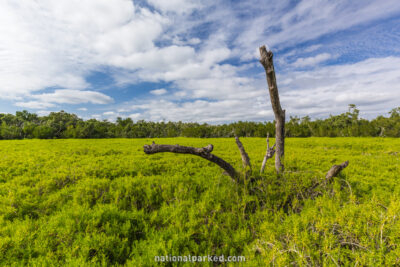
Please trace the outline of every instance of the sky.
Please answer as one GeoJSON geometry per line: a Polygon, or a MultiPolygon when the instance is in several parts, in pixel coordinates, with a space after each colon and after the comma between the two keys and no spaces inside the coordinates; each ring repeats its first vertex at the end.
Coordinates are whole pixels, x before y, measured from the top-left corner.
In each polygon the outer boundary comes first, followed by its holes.
{"type": "Polygon", "coordinates": [[[400,106],[400,0],[333,1],[329,0],[276,1],[270,0],[225,1],[205,0],[137,0],[1,0],[0,5],[0,113],[14,113],[20,109],[43,115],[56,111],[64,110],[86,119],[114,120],[118,117],[129,117],[134,120],[199,122],[212,124],[239,121],[271,121],[273,117],[264,70],[259,61],[259,46],[266,45],[274,54],[274,61],[282,107],[286,110],[287,116],[309,116],[313,118],[322,118],[346,112],[349,104],[356,104],[362,117],[370,119],[380,115],[386,115],[391,109],[400,106]]]}

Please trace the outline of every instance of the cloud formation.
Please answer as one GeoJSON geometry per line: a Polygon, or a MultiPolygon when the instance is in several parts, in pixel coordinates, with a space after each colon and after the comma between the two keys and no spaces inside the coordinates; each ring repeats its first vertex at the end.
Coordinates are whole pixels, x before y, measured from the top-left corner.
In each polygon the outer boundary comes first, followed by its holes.
{"type": "Polygon", "coordinates": [[[395,20],[400,15],[400,2],[394,0],[382,1],[369,0],[361,2],[315,0],[311,1],[231,1],[153,0],[141,1],[119,0],[38,0],[5,0],[0,3],[0,98],[13,104],[16,109],[25,108],[42,112],[66,108],[72,111],[83,111],[90,116],[109,119],[124,116],[134,119],[212,122],[222,122],[238,120],[268,120],[273,119],[266,89],[265,75],[258,61],[257,47],[266,43],[274,51],[279,86],[284,107],[293,115],[327,116],[331,113],[343,112],[350,102],[361,106],[366,116],[380,114],[397,105],[394,100],[398,95],[400,50],[396,45],[400,31],[395,20]],[[103,86],[100,78],[91,78],[94,72],[109,80],[109,84],[103,86]],[[362,39],[369,35],[372,28],[374,38],[362,39]]]}
{"type": "Polygon", "coordinates": [[[311,66],[315,66],[324,61],[331,59],[332,57],[333,56],[328,53],[323,53],[312,57],[302,58],[298,58],[292,65],[295,67],[302,67],[311,66]]]}

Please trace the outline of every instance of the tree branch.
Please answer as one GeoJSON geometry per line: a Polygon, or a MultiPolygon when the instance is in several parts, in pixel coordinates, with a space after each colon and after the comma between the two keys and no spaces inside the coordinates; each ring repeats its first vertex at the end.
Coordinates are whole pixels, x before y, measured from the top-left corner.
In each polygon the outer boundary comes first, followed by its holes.
{"type": "Polygon", "coordinates": [[[147,154],[153,154],[163,152],[168,152],[186,154],[190,154],[194,155],[199,156],[216,164],[227,172],[228,175],[235,181],[239,182],[239,176],[235,169],[228,163],[222,159],[212,154],[213,146],[211,144],[205,147],[201,148],[190,147],[177,145],[161,145],[153,143],[150,145],[144,145],[144,152],[147,154]]]}
{"type": "Polygon", "coordinates": [[[264,171],[266,163],[269,158],[272,158],[275,153],[275,143],[271,148],[269,145],[269,132],[267,135],[267,140],[266,138],[267,144],[267,148],[266,153],[263,160],[260,172],[261,175],[264,171]]]}

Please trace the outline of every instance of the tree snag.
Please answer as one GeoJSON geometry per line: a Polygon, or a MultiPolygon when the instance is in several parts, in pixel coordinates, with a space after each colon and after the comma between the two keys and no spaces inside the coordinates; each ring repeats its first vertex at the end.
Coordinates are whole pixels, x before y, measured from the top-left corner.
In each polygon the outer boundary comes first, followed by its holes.
{"type": "Polygon", "coordinates": [[[177,145],[161,145],[153,143],[150,145],[144,145],[144,152],[147,154],[153,154],[163,152],[168,152],[186,154],[190,154],[194,155],[199,156],[216,164],[220,167],[225,170],[228,175],[235,181],[239,182],[239,176],[235,169],[227,162],[211,153],[213,150],[213,145],[211,144],[205,147],[201,148],[190,147],[177,145]]]}
{"type": "Polygon", "coordinates": [[[235,136],[235,140],[240,152],[242,160],[243,166],[243,167],[246,171],[247,166],[249,169],[251,173],[251,168],[250,159],[243,146],[241,142],[237,136],[235,136]]]}
{"type": "Polygon", "coordinates": [[[265,70],[266,74],[269,91],[270,98],[273,110],[275,117],[276,125],[276,142],[275,140],[276,147],[275,164],[275,168],[278,173],[282,173],[284,169],[283,161],[284,153],[284,147],[285,129],[284,131],[285,123],[285,110],[282,110],[280,103],[278,90],[273,62],[273,54],[271,51],[267,51],[265,46],[261,46],[259,49],[260,53],[260,62],[263,66],[265,70]]]}
{"type": "MultiPolygon", "coordinates": [[[[273,52],[267,51],[265,45],[259,48],[261,57],[260,62],[265,69],[271,103],[275,115],[276,137],[275,143],[271,148],[269,144],[269,132],[267,135],[267,148],[260,171],[261,175],[265,168],[267,160],[275,155],[275,167],[277,174],[283,173],[284,169],[283,159],[284,155],[285,123],[285,113],[280,104],[279,95],[273,62],[273,52]]],[[[213,148],[211,144],[203,148],[199,148],[176,145],[158,145],[153,142],[151,145],[144,145],[144,152],[147,154],[153,154],[162,152],[166,152],[196,155],[216,164],[220,167],[235,181],[239,183],[243,182],[241,174],[235,170],[232,166],[224,160],[212,154],[213,148]]],[[[304,199],[303,195],[310,196],[314,196],[316,188],[323,184],[330,184],[333,180],[332,178],[338,175],[340,171],[347,167],[350,162],[346,161],[341,164],[332,166],[326,175],[325,180],[314,183],[311,187],[307,188],[304,194],[302,193],[302,198],[304,199]]],[[[251,168],[250,159],[238,137],[235,134],[235,140],[240,152],[246,179],[251,172],[251,168]]],[[[289,196],[283,206],[287,207],[296,196],[289,196]]]]}
{"type": "Polygon", "coordinates": [[[275,153],[275,144],[271,147],[270,148],[269,141],[269,134],[268,132],[266,141],[267,143],[267,148],[266,153],[263,160],[260,172],[261,175],[264,171],[266,163],[269,158],[272,158],[275,153]]]}
{"type": "Polygon", "coordinates": [[[338,165],[333,165],[329,171],[327,173],[325,179],[325,181],[329,183],[332,179],[334,177],[338,175],[342,170],[348,166],[349,162],[350,161],[346,161],[338,165]]]}

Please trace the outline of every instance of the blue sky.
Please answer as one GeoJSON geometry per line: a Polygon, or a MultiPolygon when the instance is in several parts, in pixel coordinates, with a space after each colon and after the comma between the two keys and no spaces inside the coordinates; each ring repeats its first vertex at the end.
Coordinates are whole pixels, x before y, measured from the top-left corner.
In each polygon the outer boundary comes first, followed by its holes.
{"type": "Polygon", "coordinates": [[[264,121],[273,119],[263,67],[258,62],[258,47],[265,44],[273,51],[282,105],[290,116],[310,116],[317,119],[345,112],[349,103],[358,105],[363,117],[370,118],[383,114],[400,105],[400,0],[362,1],[324,1],[320,0],[286,1],[249,1],[123,0],[5,0],[0,2],[0,112],[12,113],[24,109],[44,115],[52,111],[65,110],[86,119],[92,118],[114,120],[117,116],[156,121],[190,121],[219,123],[243,120],[264,121]]]}

